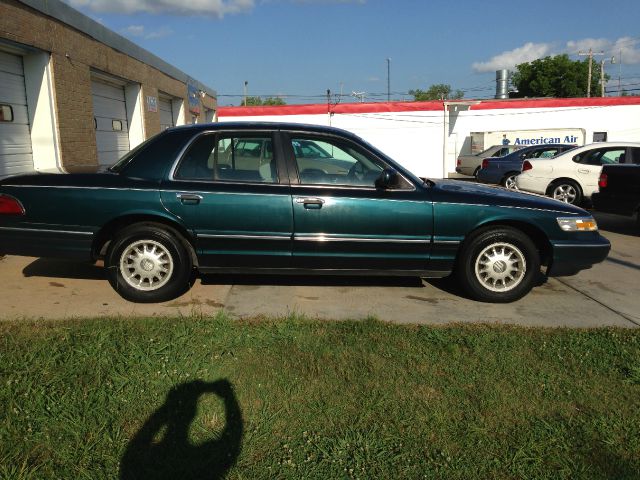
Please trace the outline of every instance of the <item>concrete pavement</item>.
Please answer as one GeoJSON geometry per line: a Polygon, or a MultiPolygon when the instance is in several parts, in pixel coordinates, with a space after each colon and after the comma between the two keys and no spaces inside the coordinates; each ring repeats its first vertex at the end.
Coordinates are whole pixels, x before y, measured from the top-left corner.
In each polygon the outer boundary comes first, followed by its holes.
{"type": "Polygon", "coordinates": [[[101,267],[53,260],[9,256],[0,260],[0,278],[3,284],[0,299],[0,318],[17,320],[34,318],[59,319],[78,317],[211,315],[223,309],[235,317],[282,316],[293,312],[320,319],[358,319],[368,316],[399,323],[435,324],[479,322],[555,327],[559,326],[578,327],[612,326],[635,327],[640,325],[640,236],[632,219],[596,214],[604,233],[612,242],[612,252],[605,262],[575,276],[549,280],[519,302],[503,305],[484,304],[464,298],[450,279],[422,280],[415,278],[302,277],[255,276],[229,277],[207,276],[199,280],[189,292],[176,300],[160,304],[136,304],[125,301],[110,288],[101,267]]]}

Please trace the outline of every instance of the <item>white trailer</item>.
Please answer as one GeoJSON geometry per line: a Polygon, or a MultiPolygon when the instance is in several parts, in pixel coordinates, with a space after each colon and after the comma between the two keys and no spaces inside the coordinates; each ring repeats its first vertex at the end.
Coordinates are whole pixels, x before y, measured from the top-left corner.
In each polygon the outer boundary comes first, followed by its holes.
{"type": "Polygon", "coordinates": [[[585,129],[577,128],[564,128],[560,129],[542,129],[520,130],[504,130],[480,132],[471,132],[471,154],[479,153],[492,146],[505,144],[522,146],[552,144],[574,144],[578,146],[584,145],[586,141],[586,133],[585,129]]]}

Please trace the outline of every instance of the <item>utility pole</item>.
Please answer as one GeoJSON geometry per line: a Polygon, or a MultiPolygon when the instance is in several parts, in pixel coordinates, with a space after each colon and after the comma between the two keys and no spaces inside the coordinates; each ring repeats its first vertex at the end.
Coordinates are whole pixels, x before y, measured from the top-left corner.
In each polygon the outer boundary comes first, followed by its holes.
{"type": "Polygon", "coordinates": [[[618,96],[622,96],[621,83],[621,76],[622,56],[622,50],[620,50],[619,55],[619,62],[618,60],[619,66],[618,86],[618,96]]]}
{"type": "MultiPolygon", "coordinates": [[[[600,73],[601,93],[601,97],[605,97],[605,82],[604,69],[604,65],[607,60],[608,59],[603,59],[602,61],[601,59],[600,73]]],[[[610,60],[609,60],[611,64],[615,64],[616,63],[615,56],[612,56],[610,60]]]]}
{"type": "Polygon", "coordinates": [[[604,55],[604,52],[593,52],[591,47],[588,52],[581,52],[583,51],[578,52],[578,56],[589,56],[588,76],[587,97],[591,97],[591,83],[592,71],[593,55],[604,55]]]}
{"type": "Polygon", "coordinates": [[[390,85],[390,68],[391,58],[387,58],[387,101],[390,102],[390,90],[391,92],[390,85]]]}
{"type": "Polygon", "coordinates": [[[246,108],[247,105],[247,95],[248,85],[248,81],[244,81],[243,96],[243,103],[246,108]]]}

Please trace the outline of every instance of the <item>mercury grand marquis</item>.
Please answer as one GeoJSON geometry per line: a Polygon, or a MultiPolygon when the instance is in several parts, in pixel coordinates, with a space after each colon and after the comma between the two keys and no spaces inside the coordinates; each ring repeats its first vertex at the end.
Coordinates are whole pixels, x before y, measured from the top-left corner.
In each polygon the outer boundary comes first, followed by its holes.
{"type": "Polygon", "coordinates": [[[592,215],[577,207],[539,196],[458,181],[419,178],[356,135],[334,128],[294,124],[258,123],[220,123],[172,128],[145,141],[103,172],[79,174],[30,174],[0,180],[0,254],[63,258],[88,261],[103,259],[110,285],[125,299],[138,302],[159,302],[175,298],[188,289],[198,273],[391,275],[441,277],[453,274],[472,299],[491,302],[510,302],[523,297],[542,276],[572,275],[605,259],[610,249],[609,241],[600,235],[592,215]]]}

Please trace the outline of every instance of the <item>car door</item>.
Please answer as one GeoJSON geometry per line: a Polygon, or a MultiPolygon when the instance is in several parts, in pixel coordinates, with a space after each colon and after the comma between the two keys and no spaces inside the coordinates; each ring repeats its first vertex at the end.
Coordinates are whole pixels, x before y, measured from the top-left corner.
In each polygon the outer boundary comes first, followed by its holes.
{"type": "Polygon", "coordinates": [[[577,164],[575,168],[577,179],[583,187],[584,194],[588,196],[592,193],[597,190],[598,179],[602,169],[602,165],[607,164],[617,163],[626,156],[626,147],[617,146],[617,147],[612,146],[610,147],[605,147],[589,150],[575,157],[574,160],[577,164]]]}
{"type": "Polygon", "coordinates": [[[286,167],[276,131],[225,131],[204,132],[193,139],[163,185],[161,195],[163,203],[168,210],[182,219],[186,226],[193,232],[201,271],[211,268],[286,268],[290,266],[292,239],[292,207],[286,167]]]}
{"type": "Polygon", "coordinates": [[[291,174],[292,203],[294,223],[293,254],[293,267],[308,269],[361,271],[372,270],[419,272],[428,268],[432,235],[432,204],[427,193],[399,174],[395,185],[391,189],[376,188],[375,182],[388,165],[371,151],[357,142],[337,136],[296,132],[283,133],[283,147],[291,174]]]}

